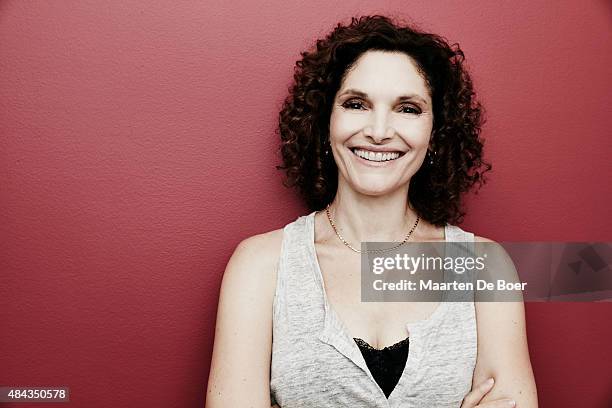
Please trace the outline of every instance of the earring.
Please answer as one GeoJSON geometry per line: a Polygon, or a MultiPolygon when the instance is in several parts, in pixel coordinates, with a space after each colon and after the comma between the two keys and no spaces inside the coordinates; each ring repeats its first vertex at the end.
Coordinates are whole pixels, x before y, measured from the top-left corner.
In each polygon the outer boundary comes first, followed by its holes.
{"type": "Polygon", "coordinates": [[[429,159],[429,163],[430,165],[434,165],[434,158],[436,154],[435,150],[432,155],[431,153],[432,152],[428,150],[429,159]]]}

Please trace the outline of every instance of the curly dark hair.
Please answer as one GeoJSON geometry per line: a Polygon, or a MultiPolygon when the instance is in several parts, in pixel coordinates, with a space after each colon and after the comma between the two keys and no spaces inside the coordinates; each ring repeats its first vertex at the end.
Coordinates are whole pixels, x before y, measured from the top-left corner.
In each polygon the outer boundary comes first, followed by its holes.
{"type": "Polygon", "coordinates": [[[410,181],[408,199],[416,213],[422,218],[436,226],[461,223],[465,214],[461,207],[462,193],[467,193],[477,181],[480,187],[485,183],[484,172],[491,170],[492,165],[483,161],[483,141],[479,137],[484,120],[484,109],[476,99],[471,79],[464,64],[465,56],[458,44],[449,45],[443,37],[407,25],[395,23],[390,17],[379,15],[352,17],[349,25],[339,24],[328,36],[317,41],[315,49],[301,53],[302,59],[296,62],[293,84],[279,114],[280,151],[283,163],[276,168],[286,172],[285,186],[297,188],[310,210],[320,210],[333,200],[337,190],[338,170],[332,155],[323,154],[329,135],[329,124],[333,102],[346,73],[363,53],[369,50],[403,52],[412,58],[427,85],[433,103],[433,127],[430,142],[430,150],[435,152],[435,161],[432,166],[427,159],[410,181]]]}

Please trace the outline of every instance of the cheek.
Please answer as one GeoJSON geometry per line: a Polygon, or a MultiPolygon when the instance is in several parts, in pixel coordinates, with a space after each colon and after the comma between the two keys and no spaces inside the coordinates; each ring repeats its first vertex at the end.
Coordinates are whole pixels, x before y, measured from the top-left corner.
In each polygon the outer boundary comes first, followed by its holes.
{"type": "Polygon", "coordinates": [[[330,137],[334,140],[343,141],[361,130],[365,126],[364,119],[356,115],[336,111],[332,113],[330,120],[330,137]]]}
{"type": "Polygon", "coordinates": [[[425,116],[415,120],[410,123],[412,132],[411,133],[417,138],[421,140],[425,140],[425,142],[428,142],[433,128],[433,123],[430,116],[425,116]]]}
{"type": "Polygon", "coordinates": [[[432,128],[431,124],[426,121],[416,121],[411,123],[405,123],[398,131],[406,143],[413,149],[428,148],[431,135],[432,128]]]}

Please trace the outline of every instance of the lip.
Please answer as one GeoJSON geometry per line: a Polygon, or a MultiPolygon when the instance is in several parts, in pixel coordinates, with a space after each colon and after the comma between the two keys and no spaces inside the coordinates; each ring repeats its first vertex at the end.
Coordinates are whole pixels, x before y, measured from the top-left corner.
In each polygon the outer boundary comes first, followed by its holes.
{"type": "Polygon", "coordinates": [[[387,147],[377,146],[352,146],[348,148],[352,151],[356,149],[375,152],[376,153],[380,152],[383,153],[400,153],[400,157],[404,155],[406,152],[396,149],[392,149],[387,147]]]}
{"type": "Polygon", "coordinates": [[[360,163],[367,166],[372,167],[387,167],[392,165],[401,158],[407,153],[399,150],[394,150],[387,148],[373,147],[364,147],[355,146],[348,148],[352,156],[360,163]],[[356,149],[367,151],[371,151],[377,153],[399,153],[400,155],[397,159],[385,161],[379,161],[381,162],[367,160],[355,154],[354,151],[356,149]]]}

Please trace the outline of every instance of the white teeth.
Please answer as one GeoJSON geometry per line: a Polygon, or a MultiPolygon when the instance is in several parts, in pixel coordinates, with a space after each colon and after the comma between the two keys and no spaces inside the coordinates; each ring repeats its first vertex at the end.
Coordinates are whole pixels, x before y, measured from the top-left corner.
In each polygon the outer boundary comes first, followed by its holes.
{"type": "Polygon", "coordinates": [[[393,160],[399,158],[400,154],[396,152],[390,153],[375,152],[356,149],[352,151],[358,156],[363,158],[367,160],[380,162],[385,161],[393,160]]]}

